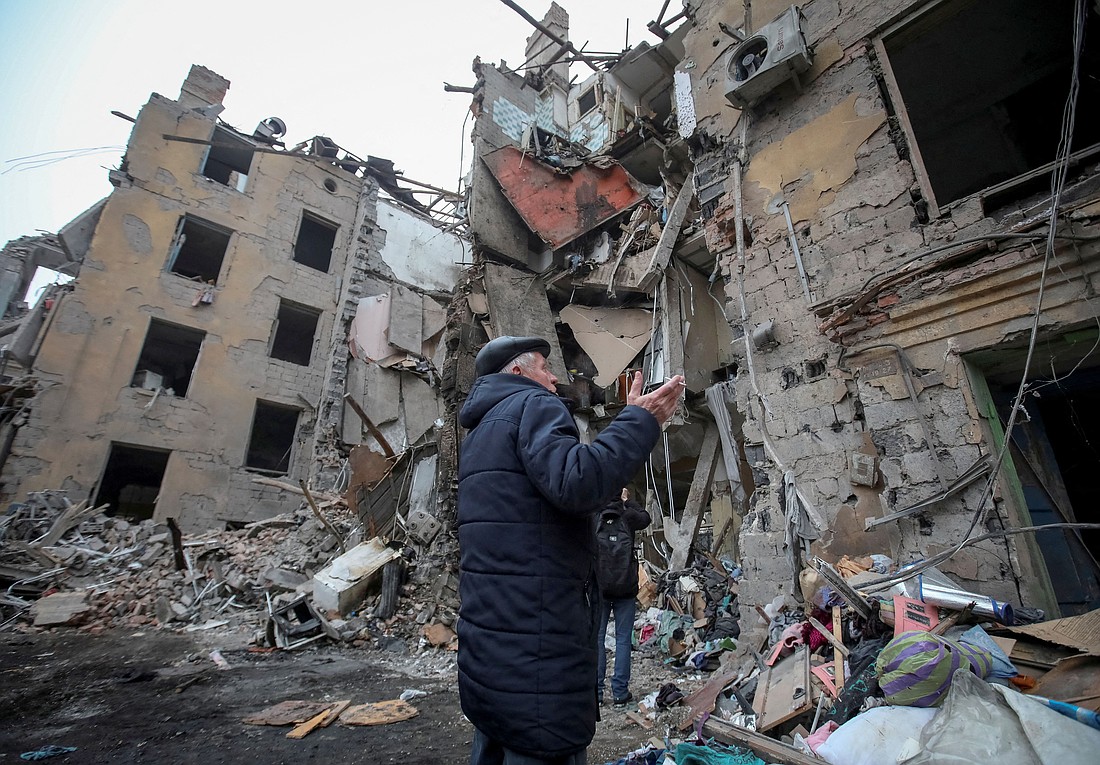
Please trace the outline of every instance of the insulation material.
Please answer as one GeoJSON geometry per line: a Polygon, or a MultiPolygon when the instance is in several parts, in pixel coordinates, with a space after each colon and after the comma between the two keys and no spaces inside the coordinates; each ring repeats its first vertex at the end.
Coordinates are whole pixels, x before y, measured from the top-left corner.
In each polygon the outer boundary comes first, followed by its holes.
{"type": "Polygon", "coordinates": [[[857,114],[857,94],[853,95],[825,114],[778,141],[773,141],[753,157],[745,177],[746,188],[754,184],[763,192],[756,200],[762,213],[766,201],[784,192],[785,187],[798,182],[798,189],[792,189],[787,197],[793,219],[799,221],[811,219],[822,205],[821,195],[838,190],[856,171],[856,151],[886,120],[886,112],[878,111],[866,116],[857,114]]]}
{"type": "Polygon", "coordinates": [[[649,311],[637,309],[620,309],[590,308],[569,304],[560,313],[561,320],[570,326],[578,343],[594,362],[598,371],[594,384],[606,388],[614,382],[626,367],[649,342],[652,332],[652,316],[649,311]]]}

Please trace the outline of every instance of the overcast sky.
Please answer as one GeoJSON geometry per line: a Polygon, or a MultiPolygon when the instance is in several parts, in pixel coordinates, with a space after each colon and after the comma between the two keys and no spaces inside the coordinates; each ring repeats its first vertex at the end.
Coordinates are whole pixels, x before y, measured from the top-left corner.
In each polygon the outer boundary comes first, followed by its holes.
{"type": "MultiPolygon", "coordinates": [[[[106,171],[117,166],[132,124],[109,114],[113,109],[134,117],[153,91],[175,99],[192,62],[204,65],[232,81],[221,119],[248,134],[265,118],[277,115],[289,126],[284,140],[290,146],[316,135],[326,135],[356,155],[389,157],[407,177],[449,189],[457,189],[462,151],[468,166],[471,151],[462,130],[470,99],[469,94],[443,92],[443,82],[472,86],[471,62],[477,54],[486,62],[520,65],[531,26],[499,0],[418,0],[296,3],[192,0],[172,4],[153,0],[0,0],[0,245],[25,233],[53,232],[111,191],[106,171]]],[[[658,41],[644,27],[661,10],[662,0],[560,0],[570,15],[570,38],[578,48],[587,42],[588,51],[619,51],[624,47],[629,16],[629,43],[658,41]]],[[[536,18],[543,18],[550,0],[521,0],[520,5],[536,18]]],[[[583,80],[591,70],[576,64],[572,73],[583,80]]],[[[681,10],[680,0],[672,0],[666,17],[681,10]]]]}

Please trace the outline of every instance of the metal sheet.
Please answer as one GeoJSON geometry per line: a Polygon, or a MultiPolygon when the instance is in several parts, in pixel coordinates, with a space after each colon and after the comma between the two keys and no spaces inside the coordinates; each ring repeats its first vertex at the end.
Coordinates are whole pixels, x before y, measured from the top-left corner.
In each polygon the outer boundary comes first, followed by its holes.
{"type": "Polygon", "coordinates": [[[646,189],[618,164],[611,164],[605,170],[588,163],[564,175],[510,145],[486,154],[482,158],[525,223],[554,249],[560,248],[615,216],[634,207],[646,196],[646,189]]]}

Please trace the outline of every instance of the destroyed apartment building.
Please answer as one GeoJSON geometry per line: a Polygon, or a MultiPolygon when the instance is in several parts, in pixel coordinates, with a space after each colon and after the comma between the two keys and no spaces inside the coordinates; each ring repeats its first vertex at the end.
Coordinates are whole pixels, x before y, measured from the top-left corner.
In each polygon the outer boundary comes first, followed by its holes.
{"type": "Polygon", "coordinates": [[[3,492],[9,501],[51,489],[134,518],[174,519],[187,529],[234,527],[302,507],[298,482],[344,498],[362,522],[361,539],[410,540],[450,561],[460,404],[473,381],[473,356],[494,335],[541,335],[584,439],[593,438],[626,402],[626,374],[641,369],[650,386],[684,373],[687,395],[634,488],[656,521],[643,536],[650,573],[682,571],[703,555],[737,566],[740,603],[749,607],[802,598],[802,575],[849,557],[886,556],[897,565],[934,563],[963,589],[1012,606],[1022,621],[1084,612],[1100,603],[1100,535],[1072,525],[1097,522],[1091,488],[1100,315],[1093,297],[1100,192],[1094,124],[1063,108],[1072,83],[1082,102],[1095,97],[1095,45],[1070,48],[1073,14],[1013,0],[1011,14],[990,2],[742,3],[690,0],[666,18],[668,2],[648,28],[653,39],[613,53],[578,50],[569,39],[569,14],[555,3],[541,21],[509,2],[534,28],[519,67],[473,60],[473,85],[445,87],[471,98],[474,155],[462,197],[406,180],[384,159],[361,160],[322,136],[287,149],[276,117],[246,134],[217,119],[228,82],[198,66],[176,102],[156,94],[139,115],[112,195],[55,236],[18,239],[4,251],[9,304],[38,262],[78,276],[6,324],[3,492]]]}
{"type": "MultiPolygon", "coordinates": [[[[458,286],[449,344],[455,351],[443,387],[460,401],[472,381],[472,356],[493,335],[541,335],[552,340],[552,363],[585,437],[595,435],[625,401],[624,373],[641,368],[651,386],[681,371],[687,377],[687,399],[637,483],[656,521],[647,539],[647,557],[664,570],[683,569],[697,550],[739,562],[741,603],[757,606],[800,594],[800,571],[847,556],[886,555],[899,565],[931,560],[966,589],[1015,606],[1021,620],[1079,613],[1100,605],[1100,534],[1071,526],[1098,522],[1095,498],[1100,307],[1095,301],[1100,203],[1096,125],[1064,104],[1096,101],[1096,41],[1087,37],[1075,53],[1073,8],[1026,2],[781,3],[686,0],[675,16],[649,24],[655,39],[612,54],[579,50],[569,41],[568,13],[555,3],[540,22],[510,2],[534,27],[521,65],[475,63],[472,93],[474,159],[469,178],[469,225],[477,264],[458,286]],[[1017,531],[1051,523],[1072,524],[1039,533],[1017,531]]],[[[454,443],[442,447],[446,470],[454,471],[454,443]]]]}
{"type": "Polygon", "coordinates": [[[120,517],[176,522],[185,531],[234,527],[300,508],[304,486],[345,496],[357,509],[366,484],[394,466],[385,456],[402,454],[407,471],[423,460],[433,467],[437,422],[444,412],[438,392],[445,313],[465,250],[453,230],[455,196],[404,182],[389,160],[357,157],[322,135],[288,148],[281,140],[287,128],[278,118],[265,119],[249,134],[218,119],[230,83],[209,69],[193,66],[176,101],[154,93],[137,116],[120,166],[109,174],[114,192],[53,236],[23,237],[3,250],[4,345],[3,498],[19,504],[31,493],[63,491],[73,505],[82,500],[120,517]],[[52,285],[29,312],[18,300],[39,265],[76,277],[69,285],[52,285]]]}

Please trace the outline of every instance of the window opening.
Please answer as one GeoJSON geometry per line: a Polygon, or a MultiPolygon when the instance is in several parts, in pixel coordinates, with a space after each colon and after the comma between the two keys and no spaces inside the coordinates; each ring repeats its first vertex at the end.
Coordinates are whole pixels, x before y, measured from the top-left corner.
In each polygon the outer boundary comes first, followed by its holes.
{"type": "Polygon", "coordinates": [[[167,394],[182,397],[187,395],[191,379],[205,335],[203,331],[152,319],[133,375],[131,386],[153,390],[161,389],[167,394]]]}
{"type": "Polygon", "coordinates": [[[300,410],[295,408],[258,400],[255,409],[250,439],[245,462],[246,467],[278,474],[286,474],[289,470],[291,454],[294,445],[296,428],[300,410]]]}
{"type": "Polygon", "coordinates": [[[207,282],[216,282],[227,251],[232,232],[220,226],[186,214],[181,221],[169,267],[170,271],[189,278],[197,278],[207,282]]]}
{"type": "Polygon", "coordinates": [[[241,138],[225,128],[218,126],[214,131],[211,144],[201,172],[203,176],[243,192],[246,185],[255,147],[249,142],[241,138]]]}
{"type": "Polygon", "coordinates": [[[141,520],[152,519],[171,451],[112,443],[105,468],[97,490],[94,505],[108,505],[107,514],[141,520]]]}
{"type": "MultiPolygon", "coordinates": [[[[923,168],[926,183],[937,204],[942,205],[1041,168],[1055,158],[1065,103],[1068,95],[1073,59],[1073,3],[1036,3],[1025,0],[947,0],[889,32],[876,45],[888,71],[887,81],[900,97],[899,112],[914,144],[914,158],[923,168]]],[[[1081,63],[1079,104],[1095,103],[1100,95],[1100,42],[1088,35],[1081,63]]],[[[1077,118],[1072,147],[1076,151],[1100,142],[1100,121],[1077,118]]],[[[1090,4],[1088,24],[1096,22],[1097,10],[1090,4]]]]}
{"type": "Polygon", "coordinates": [[[283,300],[280,301],[270,354],[273,358],[308,367],[310,363],[320,311],[283,300]]]}
{"type": "Polygon", "coordinates": [[[331,256],[335,241],[337,226],[307,212],[303,212],[301,223],[295,245],[293,260],[307,266],[323,272],[328,272],[331,260],[331,256]]]}
{"type": "Polygon", "coordinates": [[[597,102],[595,86],[582,93],[578,99],[578,108],[580,116],[584,116],[590,111],[596,108],[597,102]]]}

